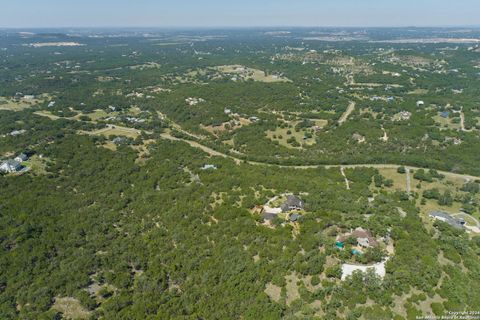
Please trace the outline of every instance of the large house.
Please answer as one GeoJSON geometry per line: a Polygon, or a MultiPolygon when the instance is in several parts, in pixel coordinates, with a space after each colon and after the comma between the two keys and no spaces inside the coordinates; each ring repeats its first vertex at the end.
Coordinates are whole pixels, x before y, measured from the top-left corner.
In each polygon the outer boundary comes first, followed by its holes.
{"type": "Polygon", "coordinates": [[[448,224],[455,228],[460,229],[464,229],[465,221],[465,220],[452,217],[452,216],[444,212],[437,211],[433,211],[429,213],[430,217],[435,220],[439,220],[448,224]]]}
{"type": "Polygon", "coordinates": [[[379,244],[378,243],[369,231],[365,230],[362,228],[358,228],[353,231],[353,232],[346,234],[342,236],[337,239],[338,242],[343,243],[348,239],[351,238],[355,238],[357,242],[358,245],[365,248],[377,246],[379,244]]]}
{"type": "Polygon", "coordinates": [[[10,159],[3,162],[0,166],[0,171],[7,173],[11,173],[20,171],[22,169],[22,165],[17,161],[13,160],[10,159]]]}
{"type": "Polygon", "coordinates": [[[281,205],[281,208],[282,212],[287,212],[295,210],[303,210],[304,208],[304,202],[299,198],[293,195],[288,195],[285,203],[281,205]]]}

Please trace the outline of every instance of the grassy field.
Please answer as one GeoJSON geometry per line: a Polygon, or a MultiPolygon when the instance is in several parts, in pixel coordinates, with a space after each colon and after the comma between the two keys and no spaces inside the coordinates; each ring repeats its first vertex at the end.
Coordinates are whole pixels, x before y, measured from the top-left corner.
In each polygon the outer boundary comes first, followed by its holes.
{"type": "MultiPolygon", "coordinates": [[[[44,110],[33,112],[36,114],[42,116],[47,117],[53,120],[56,120],[62,118],[73,120],[81,121],[81,116],[87,116],[90,120],[87,121],[96,122],[105,118],[118,116],[120,114],[117,112],[107,112],[101,109],[94,110],[93,112],[87,113],[83,113],[72,109],[72,111],[79,112],[78,114],[72,117],[61,117],[53,114],[49,111],[44,110]]],[[[135,116],[141,113],[141,110],[137,107],[132,107],[124,114],[131,116],[135,116]]]]}
{"type": "MultiPolygon", "coordinates": [[[[447,191],[449,191],[454,199],[458,196],[463,197],[466,193],[460,190],[466,181],[460,177],[447,177],[441,180],[436,179],[432,182],[421,181],[413,178],[413,172],[411,172],[411,191],[419,194],[416,204],[419,208],[425,221],[429,221],[428,224],[431,224],[428,218],[428,214],[432,211],[441,211],[452,214],[460,213],[462,208],[462,203],[454,200],[451,206],[440,205],[436,199],[425,199],[424,204],[422,204],[422,195],[425,190],[438,189],[441,194],[447,191]]],[[[393,182],[393,186],[385,189],[389,191],[406,191],[406,174],[399,174],[396,169],[390,168],[379,168],[379,173],[387,179],[391,179],[393,182]]],[[[475,212],[472,217],[480,218],[480,212],[475,212]]],[[[467,217],[466,222],[472,225],[476,225],[473,220],[469,221],[467,217]]],[[[480,195],[476,196],[477,201],[480,200],[480,195]]]]}
{"type": "Polygon", "coordinates": [[[315,124],[315,126],[317,126],[321,128],[325,127],[328,123],[328,120],[320,119],[309,119],[309,120],[314,122],[315,124]]]}
{"type": "MultiPolygon", "coordinates": [[[[79,131],[80,134],[98,135],[102,135],[108,137],[112,135],[129,137],[135,139],[140,135],[141,131],[136,129],[122,126],[114,125],[110,125],[105,128],[94,131],[79,131]]],[[[80,121],[80,117],[83,115],[89,116],[92,122],[99,119],[104,117],[109,114],[102,110],[96,110],[95,112],[87,114],[81,114],[71,118],[64,118],[68,119],[80,121]]],[[[56,120],[62,118],[51,113],[47,111],[38,111],[34,114],[47,117],[53,120],[56,120]]],[[[112,145],[108,148],[114,149],[112,145]]]]}
{"type": "Polygon", "coordinates": [[[378,113],[373,111],[371,108],[364,108],[360,110],[360,114],[370,114],[375,118],[377,117],[378,113]]]}
{"type": "Polygon", "coordinates": [[[158,63],[154,62],[148,62],[144,64],[134,65],[129,67],[130,69],[137,70],[153,69],[157,69],[161,67],[160,66],[158,63]]]}
{"type": "Polygon", "coordinates": [[[412,91],[408,92],[408,94],[413,95],[423,95],[428,94],[429,91],[426,89],[416,88],[418,89],[416,89],[412,91]]]}
{"type": "Polygon", "coordinates": [[[136,138],[141,134],[140,130],[135,129],[126,127],[118,126],[109,126],[109,127],[102,129],[94,131],[81,131],[80,133],[92,135],[102,135],[108,137],[114,135],[119,136],[123,136],[132,138],[136,138]]]}
{"type": "Polygon", "coordinates": [[[449,191],[453,194],[459,191],[465,182],[465,180],[459,177],[447,177],[442,180],[438,180],[436,179],[432,182],[427,182],[418,180],[414,178],[412,173],[412,191],[423,191],[427,189],[431,189],[435,188],[439,189],[440,192],[449,191]],[[419,190],[417,186],[420,182],[421,187],[419,190]]]}
{"type": "Polygon", "coordinates": [[[81,303],[77,299],[70,297],[66,297],[64,298],[56,298],[52,309],[56,310],[62,313],[65,319],[88,319],[90,316],[90,312],[82,307],[81,303]]]}
{"type": "Polygon", "coordinates": [[[231,132],[244,126],[250,125],[252,122],[248,119],[240,117],[241,118],[238,118],[236,123],[232,120],[225,122],[220,125],[216,126],[210,125],[208,126],[200,125],[200,129],[201,128],[216,136],[220,133],[225,132],[231,132]]]}
{"type": "Polygon", "coordinates": [[[115,151],[117,150],[117,148],[116,144],[111,141],[107,141],[103,143],[102,147],[103,147],[110,150],[115,151]]]}
{"type": "Polygon", "coordinates": [[[281,287],[279,287],[271,283],[269,283],[266,285],[265,292],[270,298],[272,300],[276,302],[279,302],[281,298],[281,287]]]}
{"type": "Polygon", "coordinates": [[[79,118],[83,116],[87,116],[93,121],[97,121],[103,118],[109,117],[110,116],[114,116],[118,114],[119,113],[107,113],[106,111],[99,109],[93,112],[89,113],[81,113],[73,117],[72,119],[79,120],[81,119],[79,118]]]}
{"type": "Polygon", "coordinates": [[[33,155],[29,160],[22,163],[25,166],[30,167],[32,172],[39,175],[45,174],[47,173],[46,169],[47,163],[50,160],[47,158],[41,158],[37,155],[33,155]]]}
{"type": "MultiPolygon", "coordinates": [[[[315,134],[313,134],[311,138],[305,138],[305,134],[310,130],[308,129],[302,129],[297,132],[294,128],[301,121],[293,121],[288,123],[289,127],[284,128],[278,127],[274,131],[270,131],[270,130],[266,132],[267,138],[273,141],[278,141],[280,145],[289,148],[296,149],[300,149],[304,146],[310,146],[316,143],[315,134]],[[297,147],[287,142],[293,136],[300,145],[297,147]]],[[[326,120],[317,119],[313,120],[317,126],[321,127],[325,126],[328,122],[326,120]]]]}
{"type": "Polygon", "coordinates": [[[463,218],[468,226],[476,226],[477,224],[476,225],[476,220],[469,215],[467,214],[463,214],[459,216],[459,217],[463,218]]]}
{"type": "MultiPolygon", "coordinates": [[[[463,196],[467,194],[459,189],[466,183],[464,179],[457,177],[449,177],[442,180],[436,180],[430,183],[424,181],[420,182],[418,179],[414,179],[412,174],[412,191],[418,192],[420,196],[417,200],[417,205],[420,209],[420,212],[426,217],[432,211],[437,210],[452,214],[460,213],[462,208],[462,203],[454,200],[451,206],[440,205],[436,199],[425,199],[425,204],[421,203],[422,199],[421,195],[426,190],[437,188],[442,195],[445,191],[449,191],[452,195],[454,199],[458,196],[463,196]],[[416,187],[420,185],[420,189],[416,187]]],[[[477,212],[472,215],[477,218],[480,217],[479,213],[477,212]]],[[[480,200],[480,195],[476,195],[477,201],[480,200]]]]}
{"type": "Polygon", "coordinates": [[[397,169],[389,168],[385,168],[383,169],[379,169],[379,173],[387,179],[391,179],[393,182],[393,186],[386,189],[392,191],[398,190],[399,191],[406,191],[406,174],[401,174],[397,172],[397,169]]]}
{"type": "MultiPolygon", "coordinates": [[[[285,304],[289,305],[296,300],[301,298],[299,290],[301,286],[305,286],[308,291],[313,292],[321,287],[321,285],[313,286],[311,284],[311,276],[302,277],[295,273],[290,274],[285,277],[286,283],[286,299],[285,304]]],[[[306,306],[306,307],[314,312],[316,316],[322,317],[323,313],[320,302],[319,300],[315,300],[306,306]]]]}
{"type": "Polygon", "coordinates": [[[35,99],[29,100],[21,99],[17,101],[13,100],[14,99],[9,99],[2,97],[0,97],[0,110],[19,111],[32,107],[32,106],[43,102],[43,100],[41,99],[35,99]]]}
{"type": "Polygon", "coordinates": [[[461,128],[461,124],[459,123],[454,123],[452,122],[452,118],[444,118],[439,115],[437,115],[433,117],[433,119],[436,123],[440,125],[440,129],[447,129],[460,130],[461,128]]]}
{"type": "Polygon", "coordinates": [[[246,80],[250,79],[256,81],[268,83],[277,82],[288,82],[292,81],[287,78],[274,75],[266,75],[264,71],[239,65],[223,65],[225,66],[220,66],[213,68],[221,73],[228,74],[234,74],[246,80]]]}
{"type": "Polygon", "coordinates": [[[459,213],[461,208],[461,204],[457,202],[453,202],[452,206],[443,206],[439,205],[437,201],[432,199],[427,199],[425,205],[420,204],[420,199],[417,204],[423,214],[424,213],[426,217],[431,211],[440,211],[452,214],[459,213]]]}
{"type": "Polygon", "coordinates": [[[286,304],[289,305],[294,301],[300,298],[299,289],[297,282],[301,281],[300,280],[295,273],[294,274],[288,275],[285,277],[286,281],[286,304]]]}

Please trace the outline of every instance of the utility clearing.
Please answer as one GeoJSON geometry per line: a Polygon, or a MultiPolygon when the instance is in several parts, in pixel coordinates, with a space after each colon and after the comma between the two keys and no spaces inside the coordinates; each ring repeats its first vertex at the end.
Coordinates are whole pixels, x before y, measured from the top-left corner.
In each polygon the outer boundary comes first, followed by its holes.
{"type": "Polygon", "coordinates": [[[340,125],[341,125],[347,120],[350,115],[355,109],[355,102],[351,102],[348,107],[347,110],[343,113],[338,122],[339,124],[340,125]]]}

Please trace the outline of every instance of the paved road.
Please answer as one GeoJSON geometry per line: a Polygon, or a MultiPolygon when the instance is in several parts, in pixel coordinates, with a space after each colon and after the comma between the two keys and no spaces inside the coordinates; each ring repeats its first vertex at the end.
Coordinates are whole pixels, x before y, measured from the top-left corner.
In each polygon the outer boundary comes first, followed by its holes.
{"type": "MultiPolygon", "coordinates": [[[[324,165],[321,164],[317,165],[280,165],[263,162],[253,161],[246,161],[237,157],[217,151],[209,147],[203,145],[197,142],[185,139],[182,139],[171,136],[167,131],[160,136],[166,139],[185,142],[191,146],[200,149],[213,156],[218,156],[231,159],[238,164],[244,162],[253,165],[257,165],[281,168],[302,169],[311,169],[323,167],[327,169],[334,168],[365,168],[388,169],[396,169],[403,165],[395,164],[356,164],[346,165],[342,164],[324,165]]],[[[447,177],[459,178],[470,181],[475,180],[480,180],[480,177],[469,175],[437,170],[441,174],[445,175],[447,177]]],[[[407,168],[410,170],[426,169],[418,167],[410,166],[407,168]]]]}
{"type": "MultiPolygon", "coordinates": [[[[264,162],[248,161],[215,150],[209,147],[203,145],[195,141],[173,137],[168,131],[161,134],[161,137],[165,139],[185,142],[191,146],[200,149],[213,156],[218,156],[231,159],[238,164],[244,162],[254,165],[270,166],[282,168],[307,169],[323,167],[328,169],[331,168],[357,168],[361,167],[368,168],[375,168],[379,169],[386,168],[392,168],[396,169],[401,165],[393,164],[362,164],[344,165],[340,164],[330,165],[280,165],[272,164],[264,162]]],[[[446,176],[458,178],[462,178],[469,181],[474,180],[480,180],[480,177],[437,170],[440,173],[446,176]]],[[[192,134],[182,129],[179,125],[162,114],[161,114],[174,128],[191,137],[201,140],[202,137],[192,134]]],[[[355,107],[355,102],[351,102],[346,112],[342,116],[338,123],[344,122],[355,107]]],[[[141,133],[137,129],[115,125],[109,125],[103,130],[108,130],[114,127],[127,131],[138,133],[141,133]]],[[[61,118],[40,111],[35,113],[42,116],[51,117],[55,119],[61,118]]],[[[414,167],[410,166],[409,169],[417,170],[420,167],[414,167]]],[[[96,123],[95,121],[85,121],[87,122],[96,123]]],[[[80,121],[80,119],[76,119],[75,120],[80,121]]]]}

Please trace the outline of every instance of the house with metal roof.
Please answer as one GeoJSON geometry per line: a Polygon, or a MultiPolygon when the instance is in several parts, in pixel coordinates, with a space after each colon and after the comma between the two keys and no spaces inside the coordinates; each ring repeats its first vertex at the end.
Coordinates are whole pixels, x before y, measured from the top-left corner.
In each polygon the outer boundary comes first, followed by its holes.
{"type": "Polygon", "coordinates": [[[272,221],[276,219],[277,218],[277,214],[269,212],[263,212],[261,216],[264,221],[272,221]]]}
{"type": "Polygon", "coordinates": [[[440,111],[440,116],[443,118],[449,118],[450,114],[450,112],[448,111],[442,111],[441,113],[440,111]]]}
{"type": "Polygon", "coordinates": [[[290,222],[296,222],[300,220],[301,216],[301,215],[294,213],[292,214],[291,214],[289,218],[290,222]]]}
{"type": "Polygon", "coordinates": [[[457,229],[465,229],[465,220],[453,217],[447,213],[439,211],[433,211],[429,213],[429,215],[432,219],[441,221],[446,223],[457,229]]]}
{"type": "Polygon", "coordinates": [[[304,203],[299,197],[292,195],[288,195],[287,198],[286,202],[281,205],[282,212],[287,212],[297,210],[303,210],[304,208],[304,203]]]}
{"type": "Polygon", "coordinates": [[[20,171],[22,169],[22,165],[17,161],[10,159],[5,161],[0,165],[0,171],[7,173],[11,173],[20,171]]]}
{"type": "Polygon", "coordinates": [[[16,156],[14,160],[20,163],[28,160],[29,158],[27,154],[23,153],[19,154],[17,157],[16,156]]]}

